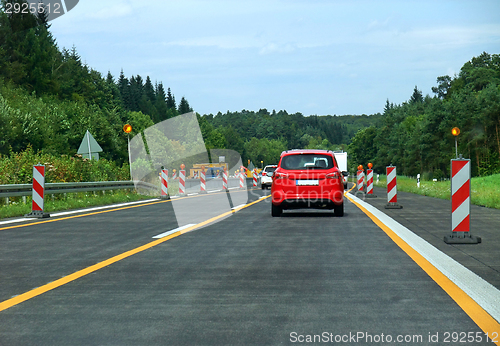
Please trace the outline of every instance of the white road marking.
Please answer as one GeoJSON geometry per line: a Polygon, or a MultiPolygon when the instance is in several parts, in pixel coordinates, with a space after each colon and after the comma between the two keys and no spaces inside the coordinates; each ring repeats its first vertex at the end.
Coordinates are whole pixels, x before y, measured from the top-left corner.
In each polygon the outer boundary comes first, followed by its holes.
{"type": "Polygon", "coordinates": [[[193,226],[197,224],[188,224],[177,228],[160,234],[153,237],[151,237],[157,239],[165,237],[169,235],[193,226]]]}
{"type": "Polygon", "coordinates": [[[500,322],[500,291],[495,287],[453,259],[436,248],[404,226],[376,208],[355,196],[350,193],[350,197],[360,204],[394,232],[405,242],[416,251],[453,282],[496,320],[500,322]]]}
{"type": "MultiPolygon", "coordinates": [[[[145,200],[130,202],[123,203],[97,207],[85,209],[81,209],[69,211],[54,213],[50,213],[51,217],[65,216],[79,213],[83,213],[101,210],[106,209],[117,208],[136,204],[154,202],[152,201],[157,201],[160,199],[152,199],[148,200],[145,200]]],[[[4,221],[0,221],[0,225],[28,221],[32,221],[35,219],[23,218],[19,218],[21,219],[16,219],[4,221]]]]}

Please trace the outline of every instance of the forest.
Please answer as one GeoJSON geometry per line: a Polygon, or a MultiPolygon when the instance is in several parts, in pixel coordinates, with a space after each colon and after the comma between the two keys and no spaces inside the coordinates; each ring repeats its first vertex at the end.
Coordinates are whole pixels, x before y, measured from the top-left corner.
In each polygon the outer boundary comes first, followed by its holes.
{"type": "MultiPolygon", "coordinates": [[[[207,149],[232,149],[240,153],[244,162],[275,164],[283,150],[297,148],[316,148],[348,151],[351,171],[359,164],[373,163],[376,171],[383,173],[384,167],[390,164],[398,166],[398,173],[413,176],[419,173],[429,178],[446,178],[449,174],[449,160],[455,157],[455,139],[451,134],[451,128],[459,126],[458,151],[472,161],[473,176],[500,173],[500,55],[483,52],[464,64],[457,76],[437,76],[437,85],[432,90],[434,96],[424,96],[416,85],[407,102],[395,105],[388,100],[381,100],[381,113],[369,115],[307,115],[267,109],[218,112],[217,114],[197,114],[207,149]]],[[[120,180],[128,169],[127,136],[121,129],[128,122],[133,128],[132,136],[159,122],[193,110],[186,97],[177,102],[172,90],[149,76],[132,75],[126,78],[123,69],[119,76],[104,75],[83,63],[75,47],[60,49],[50,31],[50,26],[43,17],[30,14],[7,14],[0,10],[0,156],[0,169],[12,168],[11,176],[15,176],[19,165],[13,164],[17,157],[42,157],[53,162],[79,158],[75,154],[87,128],[103,149],[100,157],[112,167],[120,167],[120,180]]],[[[18,176],[11,179],[4,178],[0,183],[26,182],[18,176]]],[[[68,182],[78,175],[57,178],[68,182]]],[[[2,0],[2,8],[8,2],[23,2],[2,0]]],[[[102,179],[115,179],[110,175],[102,179]]]]}
{"type": "Polygon", "coordinates": [[[455,138],[450,131],[457,126],[461,131],[457,137],[458,153],[471,160],[472,176],[483,176],[500,173],[500,55],[483,53],[464,64],[457,76],[437,76],[437,86],[432,88],[435,97],[423,96],[422,92],[415,87],[413,94],[408,101],[396,106],[387,100],[382,117],[369,126],[361,130],[353,137],[348,149],[351,159],[361,164],[373,163],[376,171],[383,172],[385,166],[392,164],[398,167],[398,174],[413,176],[424,174],[426,178],[449,178],[450,160],[456,157],[455,148],[455,138]]]}

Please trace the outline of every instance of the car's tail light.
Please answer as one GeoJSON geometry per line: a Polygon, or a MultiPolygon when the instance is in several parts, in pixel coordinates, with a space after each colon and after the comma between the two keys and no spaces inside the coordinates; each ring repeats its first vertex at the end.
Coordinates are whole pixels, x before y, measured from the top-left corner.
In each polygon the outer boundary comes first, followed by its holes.
{"type": "Polygon", "coordinates": [[[332,172],[334,173],[330,173],[326,175],[326,178],[329,179],[339,179],[341,175],[337,172],[332,172]]]}
{"type": "Polygon", "coordinates": [[[267,173],[266,172],[262,172],[262,176],[267,176],[267,173]]]}
{"type": "Polygon", "coordinates": [[[288,179],[288,174],[279,172],[277,174],[275,171],[274,175],[274,179],[288,179]]]}

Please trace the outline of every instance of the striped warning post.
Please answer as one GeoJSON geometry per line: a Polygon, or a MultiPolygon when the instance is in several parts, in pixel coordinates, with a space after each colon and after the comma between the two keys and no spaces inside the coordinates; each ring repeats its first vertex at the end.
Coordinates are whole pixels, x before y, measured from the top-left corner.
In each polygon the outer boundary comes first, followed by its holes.
{"type": "Polygon", "coordinates": [[[44,201],[45,179],[45,165],[33,165],[33,173],[32,196],[32,212],[25,215],[25,217],[46,218],[50,216],[49,214],[43,212],[44,208],[44,201]]]}
{"type": "Polygon", "coordinates": [[[240,183],[239,185],[240,189],[244,189],[245,188],[244,171],[245,170],[241,170],[239,176],[240,174],[240,183]]]}
{"type": "Polygon", "coordinates": [[[377,196],[373,194],[373,170],[371,169],[367,169],[367,196],[365,197],[377,197],[377,196]]]}
{"type": "Polygon", "coordinates": [[[200,193],[207,193],[206,188],[206,175],[204,167],[202,167],[202,169],[200,173],[200,193]]]}
{"type": "Polygon", "coordinates": [[[224,169],[223,174],[223,189],[224,191],[228,191],[228,178],[227,171],[228,170],[224,169]]]}
{"type": "Polygon", "coordinates": [[[179,172],[179,196],[184,196],[186,195],[185,180],[185,170],[181,169],[179,172]]]}
{"type": "Polygon", "coordinates": [[[451,235],[444,238],[445,243],[472,243],[476,244],[481,242],[481,237],[470,236],[470,212],[471,206],[470,197],[471,187],[470,182],[471,170],[470,159],[464,159],[460,158],[451,160],[451,235]]]}
{"type": "Polygon", "coordinates": [[[384,207],[387,209],[399,209],[403,208],[403,206],[398,204],[397,201],[397,188],[396,171],[396,167],[394,166],[387,166],[386,168],[387,180],[387,196],[388,202],[386,206],[384,207]]]}
{"type": "Polygon", "coordinates": [[[364,188],[364,171],[362,170],[358,170],[357,173],[357,186],[358,192],[363,192],[364,188]]]}
{"type": "Polygon", "coordinates": [[[161,174],[161,193],[160,198],[163,199],[169,199],[168,188],[168,170],[166,169],[162,169],[161,174]]]}
{"type": "Polygon", "coordinates": [[[256,187],[257,185],[257,179],[258,175],[256,169],[254,169],[253,172],[253,187],[256,187]]]}

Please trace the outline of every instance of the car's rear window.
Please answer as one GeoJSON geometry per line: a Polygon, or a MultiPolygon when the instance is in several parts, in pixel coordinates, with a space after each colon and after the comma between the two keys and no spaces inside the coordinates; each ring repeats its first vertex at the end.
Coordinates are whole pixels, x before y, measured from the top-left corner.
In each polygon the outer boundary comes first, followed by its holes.
{"type": "Polygon", "coordinates": [[[287,155],[282,158],[281,165],[282,168],[288,170],[314,169],[330,169],[334,167],[334,164],[332,156],[320,154],[295,154],[291,155],[287,155]]]}
{"type": "Polygon", "coordinates": [[[267,173],[271,173],[275,171],[277,167],[265,167],[264,171],[267,173]]]}

